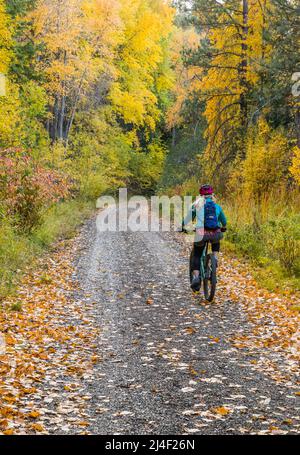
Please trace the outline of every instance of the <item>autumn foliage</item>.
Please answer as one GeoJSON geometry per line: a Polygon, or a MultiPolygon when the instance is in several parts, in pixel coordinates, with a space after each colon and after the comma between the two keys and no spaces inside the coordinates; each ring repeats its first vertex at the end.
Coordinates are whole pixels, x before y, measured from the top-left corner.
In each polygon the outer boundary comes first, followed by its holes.
{"type": "Polygon", "coordinates": [[[18,149],[9,149],[1,152],[0,157],[0,193],[3,204],[7,209],[7,214],[15,218],[15,222],[22,231],[31,231],[40,221],[42,210],[48,207],[53,203],[57,202],[69,196],[70,184],[67,179],[57,172],[43,167],[34,163],[32,158],[18,149]]]}

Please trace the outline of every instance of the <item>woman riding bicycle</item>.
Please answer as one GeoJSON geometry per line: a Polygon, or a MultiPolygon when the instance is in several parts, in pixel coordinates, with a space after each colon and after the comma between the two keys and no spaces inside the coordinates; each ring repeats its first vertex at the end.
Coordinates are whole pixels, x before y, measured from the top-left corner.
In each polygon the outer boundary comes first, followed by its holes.
{"type": "Polygon", "coordinates": [[[208,185],[204,185],[200,187],[199,192],[201,197],[193,203],[186,217],[182,223],[182,230],[186,232],[185,226],[191,221],[197,219],[196,226],[196,234],[194,240],[194,250],[192,267],[193,273],[191,288],[195,291],[199,291],[200,285],[200,262],[206,243],[209,242],[212,244],[212,250],[217,262],[220,249],[220,241],[223,237],[223,232],[225,232],[227,223],[226,217],[221,206],[215,203],[212,186],[208,185]]]}

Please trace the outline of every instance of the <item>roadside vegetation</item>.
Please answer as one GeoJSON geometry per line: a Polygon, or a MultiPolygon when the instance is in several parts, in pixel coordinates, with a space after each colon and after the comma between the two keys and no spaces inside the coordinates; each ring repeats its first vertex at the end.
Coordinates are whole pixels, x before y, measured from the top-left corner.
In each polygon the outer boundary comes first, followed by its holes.
{"type": "Polygon", "coordinates": [[[58,239],[73,237],[78,226],[83,223],[85,219],[93,213],[94,209],[94,203],[90,200],[78,199],[62,202],[53,206],[47,211],[43,215],[40,225],[30,234],[20,232],[16,230],[14,225],[7,221],[1,223],[0,234],[0,299],[13,292],[25,268],[32,265],[37,257],[44,253],[48,249],[53,247],[58,239]]]}

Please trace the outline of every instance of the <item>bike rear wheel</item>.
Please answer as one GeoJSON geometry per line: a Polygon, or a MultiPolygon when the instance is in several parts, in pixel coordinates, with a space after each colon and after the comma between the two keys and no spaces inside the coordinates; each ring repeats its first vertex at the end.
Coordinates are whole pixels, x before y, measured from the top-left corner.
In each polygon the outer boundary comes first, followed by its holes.
{"type": "Polygon", "coordinates": [[[217,262],[215,256],[212,254],[207,254],[205,258],[205,276],[203,284],[204,284],[204,295],[206,300],[210,302],[213,301],[215,294],[217,282],[217,262]]]}

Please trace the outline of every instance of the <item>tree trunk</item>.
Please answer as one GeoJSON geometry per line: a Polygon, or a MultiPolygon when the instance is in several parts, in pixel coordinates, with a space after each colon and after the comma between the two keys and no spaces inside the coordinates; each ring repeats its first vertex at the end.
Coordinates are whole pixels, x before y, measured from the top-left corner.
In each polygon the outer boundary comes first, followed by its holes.
{"type": "Polygon", "coordinates": [[[173,126],[172,131],[172,147],[175,147],[176,143],[176,128],[177,127],[173,126]]]}
{"type": "Polygon", "coordinates": [[[71,109],[71,113],[69,121],[67,123],[65,135],[65,146],[67,149],[68,145],[69,134],[72,127],[75,116],[78,103],[80,99],[81,94],[81,90],[83,85],[84,78],[86,74],[86,70],[85,69],[82,75],[74,101],[73,105],[71,109]]]}
{"type": "MultiPolygon", "coordinates": [[[[62,140],[64,139],[64,123],[65,119],[66,101],[66,84],[64,80],[62,82],[62,93],[60,114],[59,123],[59,139],[62,140]]],[[[67,53],[68,52],[64,51],[63,56],[63,61],[65,67],[67,63],[67,53]]]]}
{"type": "Polygon", "coordinates": [[[59,138],[61,141],[64,137],[64,130],[63,130],[65,114],[66,99],[65,95],[63,95],[61,101],[61,108],[59,116],[59,138]]]}
{"type": "Polygon", "coordinates": [[[50,135],[51,141],[54,142],[57,138],[58,117],[59,113],[59,100],[57,96],[55,99],[54,105],[52,110],[53,114],[52,123],[51,121],[50,135]]]}

